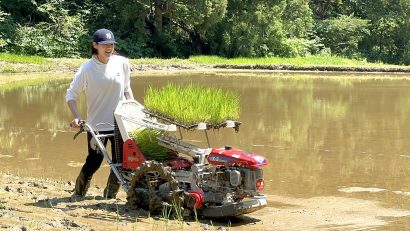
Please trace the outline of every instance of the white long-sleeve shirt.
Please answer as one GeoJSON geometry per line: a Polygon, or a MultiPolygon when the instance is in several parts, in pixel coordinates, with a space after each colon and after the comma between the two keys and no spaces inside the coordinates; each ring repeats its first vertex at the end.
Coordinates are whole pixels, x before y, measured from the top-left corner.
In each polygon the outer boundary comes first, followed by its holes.
{"type": "Polygon", "coordinates": [[[113,113],[119,101],[124,99],[124,92],[131,92],[130,81],[130,67],[128,59],[117,55],[112,55],[107,64],[102,63],[94,57],[80,67],[66,92],[66,101],[78,99],[82,91],[85,92],[87,104],[87,117],[86,121],[98,131],[106,131],[113,130],[114,118],[113,113]]]}

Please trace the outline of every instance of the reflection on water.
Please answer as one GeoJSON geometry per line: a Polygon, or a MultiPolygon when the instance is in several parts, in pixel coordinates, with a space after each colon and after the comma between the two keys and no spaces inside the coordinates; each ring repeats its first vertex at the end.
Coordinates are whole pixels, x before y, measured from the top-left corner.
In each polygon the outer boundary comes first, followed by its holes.
{"type": "MultiPolygon", "coordinates": [[[[321,195],[344,195],[358,192],[345,190],[358,188],[371,189],[383,189],[382,192],[400,192],[395,196],[405,196],[410,190],[409,180],[410,176],[410,126],[410,82],[406,76],[390,76],[383,78],[375,76],[362,77],[348,76],[316,76],[297,74],[273,74],[262,76],[246,74],[219,75],[215,74],[184,74],[161,77],[155,76],[139,76],[132,79],[134,95],[138,101],[143,101],[144,92],[150,84],[158,88],[170,82],[181,84],[197,83],[201,85],[219,87],[237,92],[241,98],[241,126],[239,134],[227,128],[209,132],[212,146],[232,145],[266,155],[271,165],[265,168],[266,184],[266,193],[307,197],[321,195]]],[[[76,131],[68,128],[71,116],[64,100],[65,92],[70,81],[65,80],[37,86],[31,86],[8,91],[0,95],[1,108],[0,115],[0,167],[28,175],[41,175],[74,179],[78,173],[86,154],[84,135],[73,141],[72,137],[76,131]]],[[[391,204],[397,199],[393,199],[391,194],[376,192],[371,195],[391,204]]],[[[104,184],[109,169],[105,167],[96,174],[96,183],[104,184]]],[[[205,145],[205,137],[201,134],[190,132],[187,136],[192,140],[202,141],[196,144],[205,145]]],[[[85,112],[84,96],[79,104],[80,109],[85,112]]],[[[399,207],[409,207],[410,204],[400,203],[399,207]]],[[[359,194],[366,197],[370,194],[359,194]]]]}

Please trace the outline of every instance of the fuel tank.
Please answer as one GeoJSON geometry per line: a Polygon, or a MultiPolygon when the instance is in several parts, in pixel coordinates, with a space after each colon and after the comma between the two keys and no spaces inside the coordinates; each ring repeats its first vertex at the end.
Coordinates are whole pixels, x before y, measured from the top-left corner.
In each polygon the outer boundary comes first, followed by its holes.
{"type": "Polygon", "coordinates": [[[250,168],[254,168],[264,166],[268,164],[267,159],[261,155],[257,154],[247,151],[230,147],[231,146],[226,146],[223,148],[216,148],[212,149],[207,159],[210,164],[217,165],[235,165],[246,166],[250,168]]]}

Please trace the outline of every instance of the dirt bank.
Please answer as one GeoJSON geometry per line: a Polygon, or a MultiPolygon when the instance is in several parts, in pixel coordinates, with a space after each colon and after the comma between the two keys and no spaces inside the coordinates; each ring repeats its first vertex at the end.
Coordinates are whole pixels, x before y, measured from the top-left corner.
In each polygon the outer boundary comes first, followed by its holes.
{"type": "Polygon", "coordinates": [[[243,69],[248,70],[272,70],[295,71],[324,71],[329,72],[327,71],[338,72],[370,72],[393,73],[410,73],[410,68],[404,66],[402,67],[386,67],[380,66],[382,67],[370,66],[354,66],[350,67],[344,66],[324,66],[314,65],[306,66],[284,65],[226,65],[222,64],[220,65],[213,65],[212,68],[226,69],[243,70],[243,69]]]}
{"type": "MultiPolygon", "coordinates": [[[[139,63],[131,60],[131,66],[134,71],[204,71],[227,70],[246,70],[285,71],[296,71],[343,72],[358,72],[401,73],[410,73],[410,67],[406,66],[388,65],[382,65],[378,66],[374,65],[352,66],[336,66],[314,65],[307,65],[277,64],[243,64],[239,65],[229,64],[200,64],[187,60],[186,61],[182,60],[174,63],[164,61],[163,63],[139,63]]],[[[25,73],[46,72],[75,73],[80,66],[87,59],[50,59],[49,61],[42,64],[12,63],[0,61],[0,74],[5,73],[25,73]]]]}
{"type": "Polygon", "coordinates": [[[268,195],[269,206],[253,213],[235,218],[218,220],[198,219],[187,217],[182,221],[165,219],[163,215],[151,216],[144,211],[131,208],[126,205],[125,194],[122,190],[117,200],[104,200],[101,196],[103,189],[97,186],[92,186],[88,195],[84,200],[80,200],[71,198],[73,182],[53,179],[44,179],[15,176],[9,173],[0,173],[0,230],[7,230],[250,230],[355,230],[372,229],[389,227],[388,220],[396,219],[410,215],[410,211],[384,208],[376,202],[344,197],[293,198],[275,195],[268,195]]]}

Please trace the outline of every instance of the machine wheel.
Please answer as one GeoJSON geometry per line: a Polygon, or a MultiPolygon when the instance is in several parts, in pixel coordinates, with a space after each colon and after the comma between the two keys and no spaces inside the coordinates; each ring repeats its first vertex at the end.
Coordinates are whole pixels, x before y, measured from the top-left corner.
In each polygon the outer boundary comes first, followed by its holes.
{"type": "Polygon", "coordinates": [[[127,200],[130,205],[152,212],[162,208],[166,204],[170,202],[172,203],[175,201],[178,189],[177,184],[170,170],[159,163],[155,161],[147,161],[135,170],[127,195],[127,200]]]}

